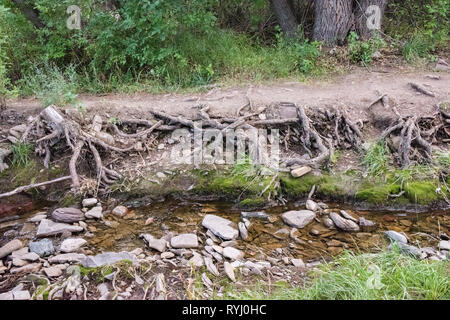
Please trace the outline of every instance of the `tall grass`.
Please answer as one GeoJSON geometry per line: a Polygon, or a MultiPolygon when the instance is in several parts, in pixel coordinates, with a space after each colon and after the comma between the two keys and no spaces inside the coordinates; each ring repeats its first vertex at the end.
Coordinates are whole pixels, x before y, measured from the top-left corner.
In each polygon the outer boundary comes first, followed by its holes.
{"type": "Polygon", "coordinates": [[[367,152],[363,156],[362,164],[366,167],[366,171],[369,176],[378,176],[383,173],[387,170],[388,160],[387,149],[385,140],[380,140],[371,146],[367,152]]]}

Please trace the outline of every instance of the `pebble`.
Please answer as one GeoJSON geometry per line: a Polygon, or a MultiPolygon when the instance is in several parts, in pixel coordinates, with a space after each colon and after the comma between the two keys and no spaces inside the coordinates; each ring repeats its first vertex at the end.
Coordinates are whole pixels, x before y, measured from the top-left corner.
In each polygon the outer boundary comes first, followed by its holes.
{"type": "Polygon", "coordinates": [[[302,210],[298,211],[289,211],[282,214],[282,218],[284,222],[292,227],[294,227],[300,229],[304,227],[314,220],[315,216],[316,216],[314,212],[309,210],[302,210]]]}
{"type": "Polygon", "coordinates": [[[81,238],[68,238],[63,241],[60,247],[60,249],[61,251],[66,253],[73,252],[78,250],[84,245],[88,242],[87,241],[81,238]]]}
{"type": "Polygon", "coordinates": [[[96,206],[91,209],[84,214],[87,219],[99,219],[103,218],[102,209],[102,207],[100,206],[96,206]]]}
{"type": "Polygon", "coordinates": [[[247,240],[248,238],[248,234],[247,229],[244,223],[243,222],[239,222],[238,224],[238,228],[239,230],[240,236],[243,240],[247,240]]]}
{"type": "Polygon", "coordinates": [[[291,259],[291,263],[296,267],[301,268],[305,268],[305,264],[302,259],[291,259]]]}
{"type": "Polygon", "coordinates": [[[119,205],[114,208],[112,212],[113,214],[118,216],[120,217],[124,217],[128,212],[129,211],[128,208],[122,205],[119,205]]]}
{"type": "Polygon", "coordinates": [[[202,226],[208,229],[215,235],[225,240],[232,240],[236,239],[239,235],[239,231],[232,226],[234,226],[233,222],[227,219],[214,215],[210,214],[206,214],[202,222],[202,226]]]}
{"type": "Polygon", "coordinates": [[[344,218],[338,214],[334,212],[330,212],[330,217],[334,224],[340,229],[344,231],[359,231],[359,227],[354,221],[347,219],[344,218]]]}
{"type": "Polygon", "coordinates": [[[234,267],[228,262],[224,262],[224,270],[226,274],[229,278],[231,281],[236,282],[235,274],[234,273],[234,267]]]}
{"type": "Polygon", "coordinates": [[[170,241],[172,247],[175,248],[197,248],[198,246],[198,239],[196,235],[191,233],[187,233],[189,234],[181,234],[177,236],[172,237],[170,241]]]}
{"type": "Polygon", "coordinates": [[[308,199],[306,202],[306,209],[310,210],[314,212],[319,211],[320,209],[319,205],[315,202],[312,200],[308,199]]]}
{"type": "Polygon", "coordinates": [[[79,226],[74,226],[64,223],[56,223],[52,221],[47,219],[43,219],[40,223],[37,230],[36,237],[44,237],[63,233],[64,231],[73,232],[79,232],[83,231],[83,228],[79,226]]]}
{"type": "Polygon", "coordinates": [[[85,207],[91,207],[97,204],[98,200],[95,198],[87,198],[82,201],[82,206],[85,207]]]}
{"type": "Polygon", "coordinates": [[[47,276],[51,278],[58,277],[61,275],[62,275],[62,269],[56,266],[51,266],[53,267],[44,268],[43,271],[47,276]]]}
{"type": "Polygon", "coordinates": [[[0,259],[19,249],[23,247],[23,245],[21,241],[17,239],[15,239],[5,244],[5,245],[0,248],[0,259]]]}
{"type": "Polygon", "coordinates": [[[235,248],[231,247],[225,247],[223,250],[223,256],[231,260],[240,260],[244,258],[244,252],[235,248]]]}

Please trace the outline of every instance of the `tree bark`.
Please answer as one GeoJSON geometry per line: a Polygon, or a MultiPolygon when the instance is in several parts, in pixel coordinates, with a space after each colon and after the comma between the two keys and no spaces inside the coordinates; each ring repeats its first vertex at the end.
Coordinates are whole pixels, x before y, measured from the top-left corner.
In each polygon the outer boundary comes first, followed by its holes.
{"type": "Polygon", "coordinates": [[[373,23],[379,23],[379,26],[381,26],[386,6],[387,6],[388,0],[355,0],[354,10],[355,12],[355,29],[359,36],[361,40],[366,40],[377,34],[377,30],[373,28],[373,23]],[[369,6],[373,6],[371,5],[378,6],[379,10],[368,10],[369,6]]]}
{"type": "Polygon", "coordinates": [[[353,22],[352,0],[315,0],[315,19],[313,35],[313,40],[322,41],[326,44],[331,45],[342,42],[346,37],[353,22]]]}
{"type": "Polygon", "coordinates": [[[271,0],[271,3],[279,24],[283,32],[287,38],[294,38],[298,36],[297,31],[297,25],[298,27],[297,21],[295,17],[289,0],[271,0]]]}
{"type": "Polygon", "coordinates": [[[35,27],[39,29],[44,27],[46,25],[40,20],[38,11],[33,8],[33,7],[29,5],[23,0],[12,0],[17,6],[18,8],[21,12],[35,27]]]}

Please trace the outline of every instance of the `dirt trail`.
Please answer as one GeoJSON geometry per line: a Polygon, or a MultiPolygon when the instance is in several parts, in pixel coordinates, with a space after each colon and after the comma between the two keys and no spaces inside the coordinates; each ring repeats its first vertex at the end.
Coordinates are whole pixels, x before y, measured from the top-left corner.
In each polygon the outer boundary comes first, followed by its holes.
{"type": "MultiPolygon", "coordinates": [[[[386,94],[396,102],[398,110],[402,115],[415,114],[427,114],[433,112],[435,105],[441,101],[450,100],[450,74],[442,72],[406,72],[399,70],[392,70],[388,73],[384,72],[369,72],[363,69],[359,69],[349,74],[335,77],[327,81],[319,80],[314,80],[307,84],[298,82],[281,82],[277,84],[257,84],[245,87],[216,88],[204,93],[178,94],[156,94],[138,93],[134,94],[80,95],[79,99],[84,107],[91,111],[97,109],[108,113],[112,117],[139,117],[149,109],[163,110],[172,114],[191,115],[194,111],[193,105],[206,104],[210,106],[210,114],[219,116],[234,115],[239,108],[247,103],[247,96],[251,99],[253,106],[265,105],[282,101],[293,102],[308,107],[344,106],[352,119],[365,119],[365,107],[381,94],[386,94]],[[419,83],[436,94],[434,98],[417,92],[410,87],[409,82],[419,83]],[[429,79],[427,75],[439,76],[440,80],[429,79]]],[[[19,112],[33,113],[32,109],[41,109],[39,100],[32,98],[13,100],[8,103],[10,109],[14,109],[19,112]]]]}

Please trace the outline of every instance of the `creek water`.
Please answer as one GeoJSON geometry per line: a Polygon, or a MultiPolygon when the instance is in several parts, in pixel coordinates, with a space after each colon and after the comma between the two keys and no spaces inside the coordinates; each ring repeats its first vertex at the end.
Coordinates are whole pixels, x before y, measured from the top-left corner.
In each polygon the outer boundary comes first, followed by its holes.
{"type": "MultiPolygon", "coordinates": [[[[383,233],[388,230],[403,232],[409,237],[411,243],[420,247],[437,247],[439,234],[450,234],[450,211],[437,211],[425,213],[405,212],[381,212],[352,210],[351,207],[328,203],[328,212],[344,210],[357,218],[363,217],[376,223],[376,228],[368,231],[348,232],[328,228],[324,226],[323,219],[327,214],[317,215],[317,219],[305,227],[295,232],[296,242],[289,235],[292,228],[284,223],[281,217],[282,213],[289,210],[300,210],[305,208],[303,203],[291,203],[287,205],[261,210],[270,216],[268,220],[250,218],[251,224],[247,241],[238,240],[237,248],[244,250],[247,256],[262,260],[266,256],[276,256],[276,248],[282,248],[284,253],[296,258],[301,258],[305,261],[314,261],[323,257],[328,258],[339,253],[344,249],[367,251],[375,251],[388,245],[383,233]]],[[[87,248],[93,252],[131,250],[145,247],[144,242],[138,236],[143,233],[148,233],[156,237],[164,236],[168,232],[179,233],[197,233],[204,242],[206,229],[201,226],[204,214],[214,214],[231,220],[237,224],[241,219],[241,210],[235,208],[232,203],[222,202],[183,202],[176,200],[170,200],[136,208],[123,218],[117,217],[107,212],[103,220],[86,220],[90,236],[79,234],[89,242],[87,248]],[[150,217],[154,221],[144,225],[150,217]]],[[[16,232],[16,236],[33,237],[34,224],[26,221],[38,212],[47,211],[45,206],[22,215],[17,219],[0,223],[0,238],[3,238],[7,231],[16,232]]]]}

